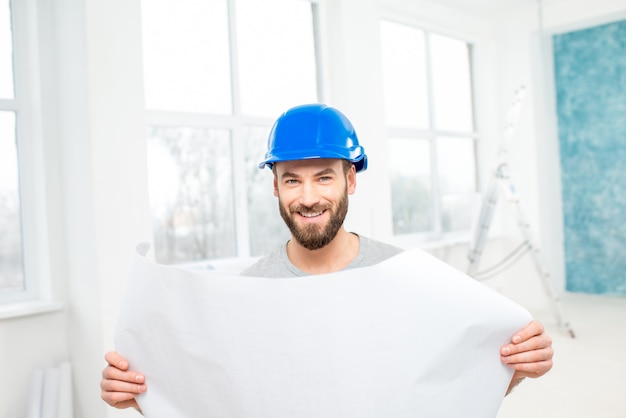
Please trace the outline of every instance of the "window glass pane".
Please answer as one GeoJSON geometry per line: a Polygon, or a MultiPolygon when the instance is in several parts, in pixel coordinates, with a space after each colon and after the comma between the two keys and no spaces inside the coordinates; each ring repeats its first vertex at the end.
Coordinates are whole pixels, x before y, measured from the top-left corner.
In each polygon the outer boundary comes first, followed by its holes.
{"type": "Polygon", "coordinates": [[[317,101],[316,74],[313,21],[311,4],[307,1],[283,0],[236,0],[236,7],[239,74],[242,113],[247,115],[275,117],[291,106],[317,101]]]}
{"type": "Polygon", "coordinates": [[[289,239],[290,233],[279,214],[278,200],[273,193],[273,173],[268,169],[259,170],[258,165],[264,156],[267,148],[267,137],[269,133],[269,128],[246,128],[244,132],[246,154],[245,154],[247,189],[247,201],[249,225],[250,247],[251,255],[258,256],[266,254],[289,239]]]}
{"type": "Polygon", "coordinates": [[[466,231],[470,229],[471,206],[473,196],[476,191],[474,141],[470,138],[438,138],[437,143],[439,178],[439,182],[442,204],[442,232],[466,231]]]}
{"type": "Polygon", "coordinates": [[[148,130],[148,156],[150,197],[153,219],[154,244],[157,261],[163,263],[173,263],[230,257],[235,256],[235,228],[233,214],[233,191],[231,165],[231,150],[229,130],[199,129],[184,127],[164,127],[150,126],[148,130]]]}
{"type": "Polygon", "coordinates": [[[428,128],[429,120],[427,82],[423,31],[403,25],[381,21],[381,44],[385,106],[385,116],[387,125],[419,128],[428,128]]]}
{"type": "Polygon", "coordinates": [[[429,143],[425,140],[409,139],[397,139],[390,139],[389,146],[393,220],[394,234],[404,234],[428,231],[433,228],[431,178],[429,143]]]}
{"type": "Polygon", "coordinates": [[[22,246],[20,202],[18,168],[15,128],[15,114],[11,112],[0,112],[0,238],[0,291],[7,290],[23,289],[22,246]]]}
{"type": "Polygon", "coordinates": [[[451,38],[432,34],[430,38],[435,125],[435,129],[471,132],[473,128],[470,61],[469,47],[466,42],[451,38]]]}
{"type": "Polygon", "coordinates": [[[161,110],[230,114],[231,110],[231,87],[227,5],[225,0],[186,0],[182,2],[174,0],[143,0],[142,5],[143,51],[146,108],[161,110]]]}
{"type": "Polygon", "coordinates": [[[13,63],[11,17],[9,0],[0,0],[0,98],[6,99],[10,99],[14,98],[13,81],[13,63]]]}

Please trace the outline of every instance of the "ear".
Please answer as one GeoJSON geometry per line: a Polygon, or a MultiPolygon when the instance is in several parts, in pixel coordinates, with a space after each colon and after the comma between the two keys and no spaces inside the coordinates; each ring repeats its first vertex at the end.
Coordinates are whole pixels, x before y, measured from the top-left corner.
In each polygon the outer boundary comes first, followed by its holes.
{"type": "Polygon", "coordinates": [[[356,189],[356,169],[354,165],[352,165],[346,177],[348,194],[351,195],[355,193],[356,189]]]}
{"type": "Polygon", "coordinates": [[[275,174],[273,182],[274,188],[274,196],[277,197],[278,197],[278,183],[276,175],[275,174]]]}

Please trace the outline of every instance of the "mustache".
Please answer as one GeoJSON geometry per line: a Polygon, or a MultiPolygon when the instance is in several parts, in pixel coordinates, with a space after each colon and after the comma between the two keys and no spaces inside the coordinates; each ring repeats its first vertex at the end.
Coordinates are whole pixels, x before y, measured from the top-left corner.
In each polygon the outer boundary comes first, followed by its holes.
{"type": "Polygon", "coordinates": [[[303,213],[320,212],[326,210],[332,209],[332,205],[326,204],[316,204],[311,206],[299,205],[293,205],[289,207],[290,213],[292,214],[299,213],[303,213]]]}

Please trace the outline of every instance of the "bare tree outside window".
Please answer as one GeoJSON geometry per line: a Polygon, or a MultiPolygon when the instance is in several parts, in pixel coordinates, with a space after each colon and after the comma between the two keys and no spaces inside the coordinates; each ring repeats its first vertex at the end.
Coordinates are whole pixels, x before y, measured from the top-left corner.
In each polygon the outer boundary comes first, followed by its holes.
{"type": "Polygon", "coordinates": [[[319,101],[318,71],[315,33],[317,2],[308,0],[194,0],[182,2],[174,0],[146,0],[141,2],[146,113],[148,117],[148,158],[151,202],[154,221],[154,244],[157,260],[164,263],[181,263],[213,259],[262,255],[288,239],[289,232],[278,215],[277,200],[272,194],[272,171],[258,169],[258,162],[263,158],[272,121],[282,112],[294,105],[319,101]]]}
{"type": "Polygon", "coordinates": [[[390,162],[392,194],[392,204],[394,232],[397,235],[428,231],[433,228],[431,175],[429,155],[429,143],[425,140],[421,140],[393,138],[390,142],[390,162]]]}
{"type": "Polygon", "coordinates": [[[472,197],[476,190],[475,144],[479,133],[474,131],[471,68],[471,45],[464,41],[406,25],[388,21],[380,21],[385,105],[385,117],[389,139],[389,147],[394,235],[421,235],[421,240],[438,239],[448,234],[469,232],[472,197]]]}
{"type": "Polygon", "coordinates": [[[273,194],[273,173],[267,168],[260,170],[258,164],[266,153],[268,129],[260,128],[247,128],[244,132],[246,156],[247,186],[247,196],[251,255],[256,256],[266,254],[281,243],[285,243],[289,238],[289,231],[278,214],[278,200],[273,194]]]}
{"type": "Polygon", "coordinates": [[[174,263],[231,257],[235,255],[235,225],[233,217],[233,194],[230,135],[228,131],[213,129],[197,129],[185,127],[161,127],[151,126],[148,131],[149,175],[156,260],[163,263],[174,263]]]}
{"type": "Polygon", "coordinates": [[[24,281],[22,258],[22,244],[18,165],[15,129],[15,116],[13,112],[0,111],[0,291],[23,289],[24,281]]]}

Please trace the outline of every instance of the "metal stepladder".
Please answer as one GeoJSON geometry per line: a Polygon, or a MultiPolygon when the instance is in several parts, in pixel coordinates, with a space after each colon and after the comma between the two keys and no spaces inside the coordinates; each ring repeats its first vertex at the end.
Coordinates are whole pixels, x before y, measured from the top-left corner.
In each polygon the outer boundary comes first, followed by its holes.
{"type": "MultiPolygon", "coordinates": [[[[500,194],[504,195],[512,208],[523,238],[523,243],[503,260],[503,262],[511,261],[515,256],[514,262],[527,252],[531,254],[535,268],[540,277],[543,288],[548,298],[553,312],[559,325],[574,339],[575,335],[569,323],[564,316],[560,300],[553,287],[549,273],[542,258],[542,254],[533,236],[529,223],[521,205],[520,200],[510,174],[510,170],[507,158],[508,145],[513,135],[525,94],[525,86],[516,89],[508,114],[503,136],[499,147],[496,166],[483,199],[478,220],[468,254],[469,262],[467,274],[478,279],[482,272],[478,272],[479,263],[486,243],[489,229],[500,194]]],[[[484,272],[493,271],[496,267],[491,267],[484,272]]]]}

